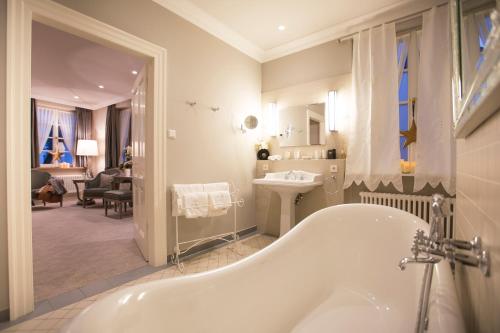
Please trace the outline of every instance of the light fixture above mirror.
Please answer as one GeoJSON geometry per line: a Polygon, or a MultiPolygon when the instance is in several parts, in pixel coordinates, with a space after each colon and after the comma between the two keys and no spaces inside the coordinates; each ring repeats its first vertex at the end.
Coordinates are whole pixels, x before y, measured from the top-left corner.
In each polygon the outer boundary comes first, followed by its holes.
{"type": "Polygon", "coordinates": [[[331,133],[332,132],[336,130],[336,90],[332,90],[328,92],[327,106],[327,110],[328,114],[327,113],[328,121],[328,129],[331,133]]]}

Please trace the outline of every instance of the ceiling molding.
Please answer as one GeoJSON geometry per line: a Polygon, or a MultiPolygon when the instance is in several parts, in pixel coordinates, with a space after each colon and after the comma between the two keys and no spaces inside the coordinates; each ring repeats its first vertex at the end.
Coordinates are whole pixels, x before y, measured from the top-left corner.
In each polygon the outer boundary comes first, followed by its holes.
{"type": "Polygon", "coordinates": [[[197,6],[186,0],[153,0],[153,1],[209,33],[254,59],[260,62],[263,62],[264,51],[259,47],[236,32],[197,6]]]}
{"type": "Polygon", "coordinates": [[[379,10],[366,15],[360,16],[309,35],[274,48],[269,49],[265,51],[263,62],[270,61],[288,55],[337,39],[341,38],[368,28],[401,18],[412,15],[419,12],[424,11],[438,5],[448,2],[448,0],[422,0],[418,1],[408,0],[391,6],[384,7],[379,10]]]}
{"type": "Polygon", "coordinates": [[[448,0],[405,0],[393,5],[384,7],[377,11],[345,21],[314,33],[273,48],[265,50],[262,49],[227,26],[188,0],[152,0],[195,25],[220,39],[261,63],[269,61],[319,45],[345,36],[386,22],[409,16],[414,14],[448,2],[448,0]]]}

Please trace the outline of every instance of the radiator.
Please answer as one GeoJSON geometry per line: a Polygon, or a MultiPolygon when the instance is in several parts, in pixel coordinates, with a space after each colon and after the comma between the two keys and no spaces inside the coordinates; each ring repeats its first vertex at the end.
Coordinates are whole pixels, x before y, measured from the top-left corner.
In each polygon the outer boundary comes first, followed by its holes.
{"type": "MultiPolygon", "coordinates": [[[[405,195],[403,194],[394,194],[371,192],[361,192],[360,194],[362,203],[383,205],[400,209],[415,215],[429,223],[432,216],[431,210],[431,206],[432,196],[405,195]]],[[[443,206],[443,210],[445,214],[444,223],[444,227],[445,237],[451,238],[453,235],[453,215],[455,203],[455,198],[446,198],[443,206]]]]}
{"type": "MultiPolygon", "coordinates": [[[[68,193],[76,193],[76,187],[73,182],[73,180],[80,179],[84,178],[83,177],[82,175],[56,175],[53,177],[60,179],[62,179],[64,181],[64,185],[68,193]]],[[[82,190],[82,188],[83,184],[80,185],[80,190],[82,190]]]]}

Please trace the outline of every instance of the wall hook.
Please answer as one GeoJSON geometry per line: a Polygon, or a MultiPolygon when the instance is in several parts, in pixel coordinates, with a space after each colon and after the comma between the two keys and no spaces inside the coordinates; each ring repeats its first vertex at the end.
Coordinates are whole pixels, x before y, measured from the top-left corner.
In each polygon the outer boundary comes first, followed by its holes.
{"type": "Polygon", "coordinates": [[[220,107],[210,107],[211,111],[216,112],[220,110],[220,107]]]}
{"type": "Polygon", "coordinates": [[[196,101],[186,101],[186,104],[190,106],[190,107],[194,107],[197,103],[196,101]]]}

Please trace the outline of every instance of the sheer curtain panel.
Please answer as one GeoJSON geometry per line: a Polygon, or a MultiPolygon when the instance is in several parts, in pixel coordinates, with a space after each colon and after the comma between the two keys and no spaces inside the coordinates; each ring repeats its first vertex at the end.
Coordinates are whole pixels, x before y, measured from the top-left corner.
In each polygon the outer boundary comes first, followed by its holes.
{"type": "Polygon", "coordinates": [[[435,188],[440,182],[449,195],[455,195],[455,142],[453,134],[452,118],[451,64],[448,12],[448,6],[441,6],[424,13],[423,18],[420,59],[416,122],[418,128],[417,133],[415,160],[416,164],[415,173],[414,191],[419,191],[428,183],[435,188]]]}
{"type": "Polygon", "coordinates": [[[354,105],[353,115],[350,119],[351,127],[348,140],[348,147],[344,188],[351,186],[353,182],[359,184],[363,181],[370,191],[374,191],[380,183],[387,185],[391,182],[397,190],[402,192],[403,188],[400,167],[398,102],[398,85],[399,79],[395,24],[391,23],[355,35],[353,41],[353,61],[352,78],[354,105]]]}

